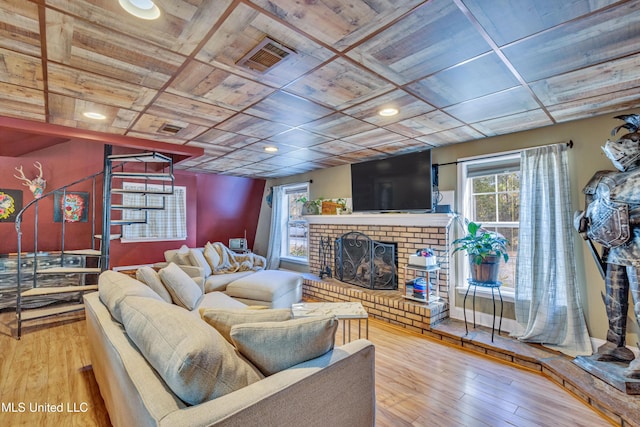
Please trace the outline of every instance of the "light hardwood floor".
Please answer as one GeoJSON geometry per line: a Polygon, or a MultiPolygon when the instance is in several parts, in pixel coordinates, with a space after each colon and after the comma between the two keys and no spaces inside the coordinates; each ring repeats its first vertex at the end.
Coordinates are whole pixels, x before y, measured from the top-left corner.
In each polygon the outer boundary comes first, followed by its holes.
{"type": "MultiPolygon", "coordinates": [[[[581,401],[541,375],[437,342],[375,320],[370,320],[369,338],[376,346],[377,427],[430,426],[609,426],[610,422],[581,401]]],[[[52,325],[27,327],[20,342],[10,336],[12,313],[0,313],[0,400],[3,405],[0,412],[0,426],[109,426],[109,419],[92,373],[82,316],[70,315],[52,325]],[[43,409],[58,409],[61,403],[63,412],[46,412],[36,404],[49,405],[43,409]],[[22,403],[26,411],[20,412],[22,403]],[[12,404],[16,412],[10,412],[12,404]]],[[[336,342],[342,342],[340,329],[336,342]]]]}

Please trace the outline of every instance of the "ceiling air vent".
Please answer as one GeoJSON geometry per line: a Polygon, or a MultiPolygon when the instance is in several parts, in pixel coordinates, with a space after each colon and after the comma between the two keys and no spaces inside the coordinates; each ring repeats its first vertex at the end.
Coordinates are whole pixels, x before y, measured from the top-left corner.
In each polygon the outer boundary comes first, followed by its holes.
{"type": "Polygon", "coordinates": [[[274,67],[291,54],[295,55],[295,51],[268,37],[265,37],[261,42],[237,62],[237,65],[249,68],[258,72],[265,73],[274,67]]]}
{"type": "Polygon", "coordinates": [[[166,124],[160,128],[160,131],[163,132],[172,134],[176,134],[185,128],[176,125],[166,124]]]}

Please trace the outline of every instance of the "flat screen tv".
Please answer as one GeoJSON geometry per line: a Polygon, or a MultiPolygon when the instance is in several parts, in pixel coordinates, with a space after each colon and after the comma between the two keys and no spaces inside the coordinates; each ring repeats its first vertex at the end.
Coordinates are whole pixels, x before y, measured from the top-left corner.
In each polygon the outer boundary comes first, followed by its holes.
{"type": "Polygon", "coordinates": [[[358,212],[430,212],[432,208],[432,175],[431,154],[429,150],[386,158],[378,160],[368,161],[351,165],[352,195],[353,211],[358,212]]]}

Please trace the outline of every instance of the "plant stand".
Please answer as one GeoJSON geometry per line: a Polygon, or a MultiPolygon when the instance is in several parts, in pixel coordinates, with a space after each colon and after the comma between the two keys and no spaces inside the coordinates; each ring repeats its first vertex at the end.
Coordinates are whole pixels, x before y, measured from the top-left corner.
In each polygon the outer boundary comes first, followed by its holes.
{"type": "Polygon", "coordinates": [[[491,289],[493,308],[493,316],[492,325],[491,342],[493,342],[494,338],[496,315],[495,290],[497,290],[500,300],[501,307],[500,308],[500,318],[498,330],[498,335],[500,335],[503,312],[503,301],[500,290],[501,282],[479,282],[468,279],[469,286],[467,288],[463,302],[463,310],[466,334],[468,336],[468,331],[466,311],[466,302],[469,291],[472,285],[474,289],[472,303],[474,328],[476,327],[475,310],[475,300],[477,287],[487,288],[491,289]]]}

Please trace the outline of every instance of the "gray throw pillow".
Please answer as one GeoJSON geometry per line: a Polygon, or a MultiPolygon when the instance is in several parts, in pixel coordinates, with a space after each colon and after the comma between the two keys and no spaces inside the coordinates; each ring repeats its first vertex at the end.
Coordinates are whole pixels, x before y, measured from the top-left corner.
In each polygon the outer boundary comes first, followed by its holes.
{"type": "Polygon", "coordinates": [[[171,295],[173,302],[180,306],[189,310],[196,308],[203,295],[202,289],[196,284],[194,280],[175,263],[171,263],[166,267],[161,269],[158,273],[164,285],[171,295]]]}
{"type": "MultiPolygon", "coordinates": [[[[179,265],[190,265],[189,255],[190,249],[186,245],[182,245],[179,249],[171,251],[171,257],[166,262],[173,262],[179,265]]],[[[165,256],[166,259],[166,253],[165,256]]]]}
{"type": "Polygon", "coordinates": [[[168,303],[172,303],[172,299],[170,294],[164,285],[157,271],[152,268],[147,266],[144,266],[139,268],[136,272],[136,279],[141,282],[147,285],[159,295],[162,299],[168,303]]]}
{"type": "Polygon", "coordinates": [[[125,331],[151,366],[155,369],[175,395],[188,404],[195,405],[221,396],[247,386],[263,378],[257,369],[240,356],[237,352],[217,331],[178,307],[161,302],[135,297],[130,297],[121,303],[122,314],[125,331]]]}
{"type": "Polygon", "coordinates": [[[241,354],[257,367],[264,375],[268,376],[324,354],[333,349],[339,320],[334,316],[319,316],[278,322],[246,323],[232,326],[230,334],[232,341],[241,354]]]}
{"type": "Polygon", "coordinates": [[[254,310],[245,308],[239,309],[221,309],[205,308],[200,310],[200,314],[203,320],[216,329],[227,341],[231,342],[230,332],[233,325],[246,323],[275,322],[289,320],[293,317],[290,309],[274,309],[254,310]]]}

